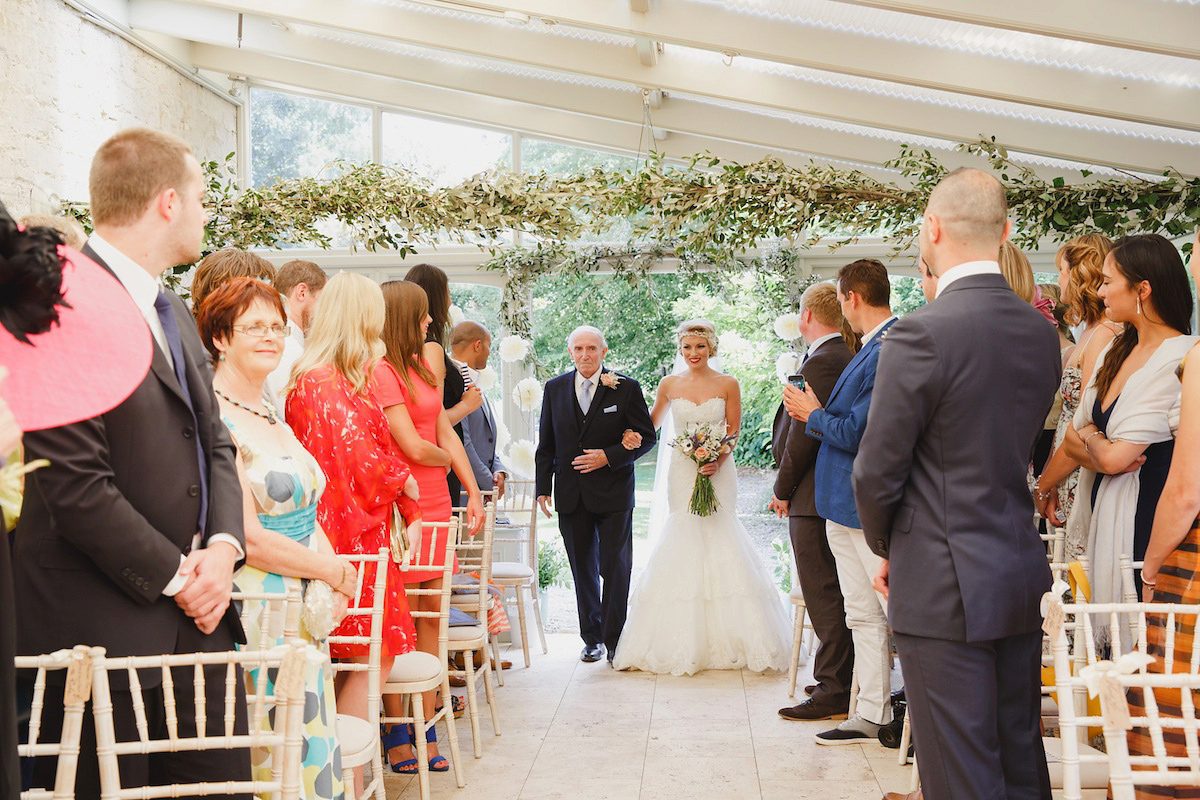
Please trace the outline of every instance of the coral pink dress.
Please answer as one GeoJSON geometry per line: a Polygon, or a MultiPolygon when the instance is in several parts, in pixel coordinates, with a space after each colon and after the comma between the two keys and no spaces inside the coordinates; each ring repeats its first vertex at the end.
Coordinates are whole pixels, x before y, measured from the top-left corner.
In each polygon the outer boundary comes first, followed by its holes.
{"type": "MultiPolygon", "coordinates": [[[[441,391],[428,384],[414,371],[410,370],[412,394],[391,364],[382,358],[374,368],[372,387],[379,405],[385,409],[397,405],[405,405],[418,434],[427,441],[437,445],[437,421],[443,410],[441,391]]],[[[419,502],[422,518],[429,521],[446,521],[452,518],[452,505],[444,468],[411,463],[410,468],[419,485],[419,502]]],[[[422,562],[429,560],[424,556],[433,545],[438,548],[435,553],[444,553],[446,531],[442,528],[435,544],[433,540],[434,530],[423,531],[421,546],[422,562]]],[[[404,580],[411,583],[429,580],[440,577],[440,572],[404,572],[404,580]]],[[[458,565],[455,557],[454,572],[458,572],[458,565]]],[[[433,563],[442,564],[443,560],[439,558],[433,563]]]]}
{"type": "MultiPolygon", "coordinates": [[[[326,364],[302,373],[286,400],[286,420],[301,443],[314,456],[328,480],[318,504],[317,519],[338,554],[373,554],[388,546],[393,503],[399,503],[402,514],[410,523],[421,516],[416,503],[402,493],[411,472],[392,436],[385,416],[372,397],[360,395],[343,375],[326,364]]],[[[399,569],[390,559],[384,615],[383,647],[385,658],[411,651],[415,646],[415,631],[399,569]]],[[[368,636],[371,619],[363,615],[348,616],[333,633],[338,636],[368,636]]],[[[332,645],[330,654],[337,659],[366,655],[368,645],[332,645]]],[[[367,566],[360,604],[369,605],[373,599],[374,567],[367,566]]]]}

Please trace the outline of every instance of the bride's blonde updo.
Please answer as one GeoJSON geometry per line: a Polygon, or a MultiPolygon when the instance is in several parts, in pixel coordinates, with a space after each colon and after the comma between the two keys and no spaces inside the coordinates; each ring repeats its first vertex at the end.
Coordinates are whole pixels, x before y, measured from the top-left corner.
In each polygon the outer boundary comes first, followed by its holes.
{"type": "Polygon", "coordinates": [[[717,355],[719,339],[716,333],[715,325],[707,319],[701,318],[683,321],[676,330],[677,343],[680,347],[684,338],[689,337],[696,337],[705,339],[709,346],[709,357],[717,355]]]}

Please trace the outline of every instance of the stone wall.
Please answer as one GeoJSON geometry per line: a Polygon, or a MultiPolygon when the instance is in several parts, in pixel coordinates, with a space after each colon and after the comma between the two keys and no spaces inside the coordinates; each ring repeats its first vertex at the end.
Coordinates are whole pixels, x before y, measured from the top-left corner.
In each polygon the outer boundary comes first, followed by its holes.
{"type": "Polygon", "coordinates": [[[121,129],[141,125],[176,133],[190,143],[199,159],[221,159],[236,147],[236,107],[180,74],[158,58],[80,16],[78,12],[60,0],[3,0],[0,4],[0,140],[0,198],[15,216],[32,211],[45,212],[51,195],[74,200],[87,200],[87,174],[93,152],[107,137],[121,129]]]}

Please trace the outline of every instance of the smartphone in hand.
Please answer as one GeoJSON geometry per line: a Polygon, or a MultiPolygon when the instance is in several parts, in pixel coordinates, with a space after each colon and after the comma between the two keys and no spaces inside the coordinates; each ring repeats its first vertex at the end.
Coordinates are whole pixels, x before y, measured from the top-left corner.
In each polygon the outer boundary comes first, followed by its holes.
{"type": "Polygon", "coordinates": [[[802,392],[805,390],[805,377],[801,374],[793,374],[788,377],[788,382],[802,392]]]}

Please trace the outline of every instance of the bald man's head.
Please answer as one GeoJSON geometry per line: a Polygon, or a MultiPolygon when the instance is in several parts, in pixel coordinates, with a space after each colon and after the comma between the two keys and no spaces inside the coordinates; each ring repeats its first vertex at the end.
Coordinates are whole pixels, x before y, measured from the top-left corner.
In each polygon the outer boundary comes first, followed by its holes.
{"type": "MultiPolygon", "coordinates": [[[[937,250],[950,250],[963,255],[976,254],[980,258],[995,260],[995,254],[1007,234],[1007,200],[1004,186],[993,176],[981,170],[969,168],[959,168],[946,175],[932,191],[926,208],[923,226],[923,241],[937,250]],[[931,224],[936,227],[936,233],[930,229],[931,224]]],[[[931,265],[937,265],[937,275],[954,264],[942,264],[944,259],[926,257],[931,265]]]]}
{"type": "Polygon", "coordinates": [[[465,321],[454,326],[450,335],[450,343],[452,356],[459,361],[479,370],[485,368],[490,355],[491,341],[491,336],[487,328],[477,322],[465,321]]]}

